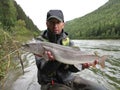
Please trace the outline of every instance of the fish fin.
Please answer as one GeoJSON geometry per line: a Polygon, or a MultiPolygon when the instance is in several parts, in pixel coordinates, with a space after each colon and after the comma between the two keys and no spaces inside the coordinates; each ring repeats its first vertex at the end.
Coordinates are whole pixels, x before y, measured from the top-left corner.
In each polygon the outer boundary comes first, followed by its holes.
{"type": "Polygon", "coordinates": [[[42,55],[45,60],[48,61],[48,59],[49,61],[48,56],[45,52],[46,49],[47,51],[47,47],[45,46],[43,46],[44,50],[44,51],[43,55],[42,55]]]}
{"type": "Polygon", "coordinates": [[[81,51],[79,47],[77,46],[72,46],[73,49],[79,51],[81,51]]]}
{"type": "Polygon", "coordinates": [[[96,51],[94,51],[94,54],[97,56],[99,56],[99,53],[96,51]]]}
{"type": "Polygon", "coordinates": [[[96,66],[93,62],[92,67],[96,68],[96,66]]]}
{"type": "Polygon", "coordinates": [[[107,56],[105,55],[101,57],[101,60],[99,60],[99,63],[102,68],[106,67],[105,66],[105,61],[107,58],[107,56]]]}
{"type": "Polygon", "coordinates": [[[47,46],[43,46],[44,49],[47,50],[48,50],[48,47],[47,46]]]}
{"type": "Polygon", "coordinates": [[[82,69],[82,64],[74,64],[74,65],[77,69],[81,71],[82,69]]]}

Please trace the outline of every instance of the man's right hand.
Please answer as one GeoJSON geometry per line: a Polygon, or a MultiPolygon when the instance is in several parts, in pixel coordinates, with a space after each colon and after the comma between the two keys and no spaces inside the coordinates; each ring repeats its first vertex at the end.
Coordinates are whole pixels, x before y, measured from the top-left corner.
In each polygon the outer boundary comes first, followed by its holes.
{"type": "Polygon", "coordinates": [[[49,51],[45,51],[45,54],[49,57],[47,58],[51,61],[54,61],[55,59],[51,52],[49,51]]]}
{"type": "MultiPolygon", "coordinates": [[[[48,60],[52,61],[56,60],[55,59],[51,52],[49,51],[45,51],[44,53],[48,58],[48,60]]],[[[35,56],[42,57],[42,55],[36,54],[34,54],[35,56]]]]}

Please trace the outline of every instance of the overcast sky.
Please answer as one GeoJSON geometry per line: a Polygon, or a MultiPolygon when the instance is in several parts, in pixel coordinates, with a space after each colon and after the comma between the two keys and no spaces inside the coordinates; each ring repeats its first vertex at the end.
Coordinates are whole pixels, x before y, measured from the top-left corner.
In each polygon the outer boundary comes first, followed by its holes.
{"type": "Polygon", "coordinates": [[[47,29],[46,28],[46,16],[47,12],[51,9],[61,9],[63,11],[64,15],[65,21],[71,20],[78,17],[84,16],[86,14],[91,12],[95,10],[107,2],[109,0],[15,0],[21,7],[28,17],[29,16],[31,18],[35,25],[37,25],[37,27],[41,30],[47,29]]]}

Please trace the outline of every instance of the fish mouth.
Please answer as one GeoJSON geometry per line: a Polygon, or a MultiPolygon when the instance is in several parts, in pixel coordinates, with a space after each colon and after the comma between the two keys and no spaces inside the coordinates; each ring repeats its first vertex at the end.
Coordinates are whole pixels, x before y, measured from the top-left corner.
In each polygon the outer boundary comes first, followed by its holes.
{"type": "Polygon", "coordinates": [[[28,51],[30,47],[30,45],[28,44],[22,44],[21,47],[22,50],[27,50],[28,51]]]}

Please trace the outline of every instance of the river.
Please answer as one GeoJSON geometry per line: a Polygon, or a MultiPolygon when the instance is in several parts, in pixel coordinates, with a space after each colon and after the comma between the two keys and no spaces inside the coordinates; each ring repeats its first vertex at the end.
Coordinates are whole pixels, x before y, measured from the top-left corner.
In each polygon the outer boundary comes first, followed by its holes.
{"type": "MultiPolygon", "coordinates": [[[[79,47],[82,51],[86,51],[92,53],[95,51],[97,51],[99,55],[110,55],[110,56],[105,62],[105,68],[101,68],[98,64],[96,67],[97,68],[92,68],[86,69],[80,72],[76,73],[78,75],[86,79],[93,81],[102,85],[107,89],[105,90],[120,90],[120,67],[119,69],[120,63],[120,40],[73,40],[74,44],[79,47]]],[[[24,75],[20,75],[15,81],[11,82],[12,83],[10,87],[5,90],[40,90],[40,86],[37,82],[37,69],[35,63],[34,57],[31,53],[27,54],[26,59],[28,60],[28,64],[25,68],[25,73],[24,75]]]]}

